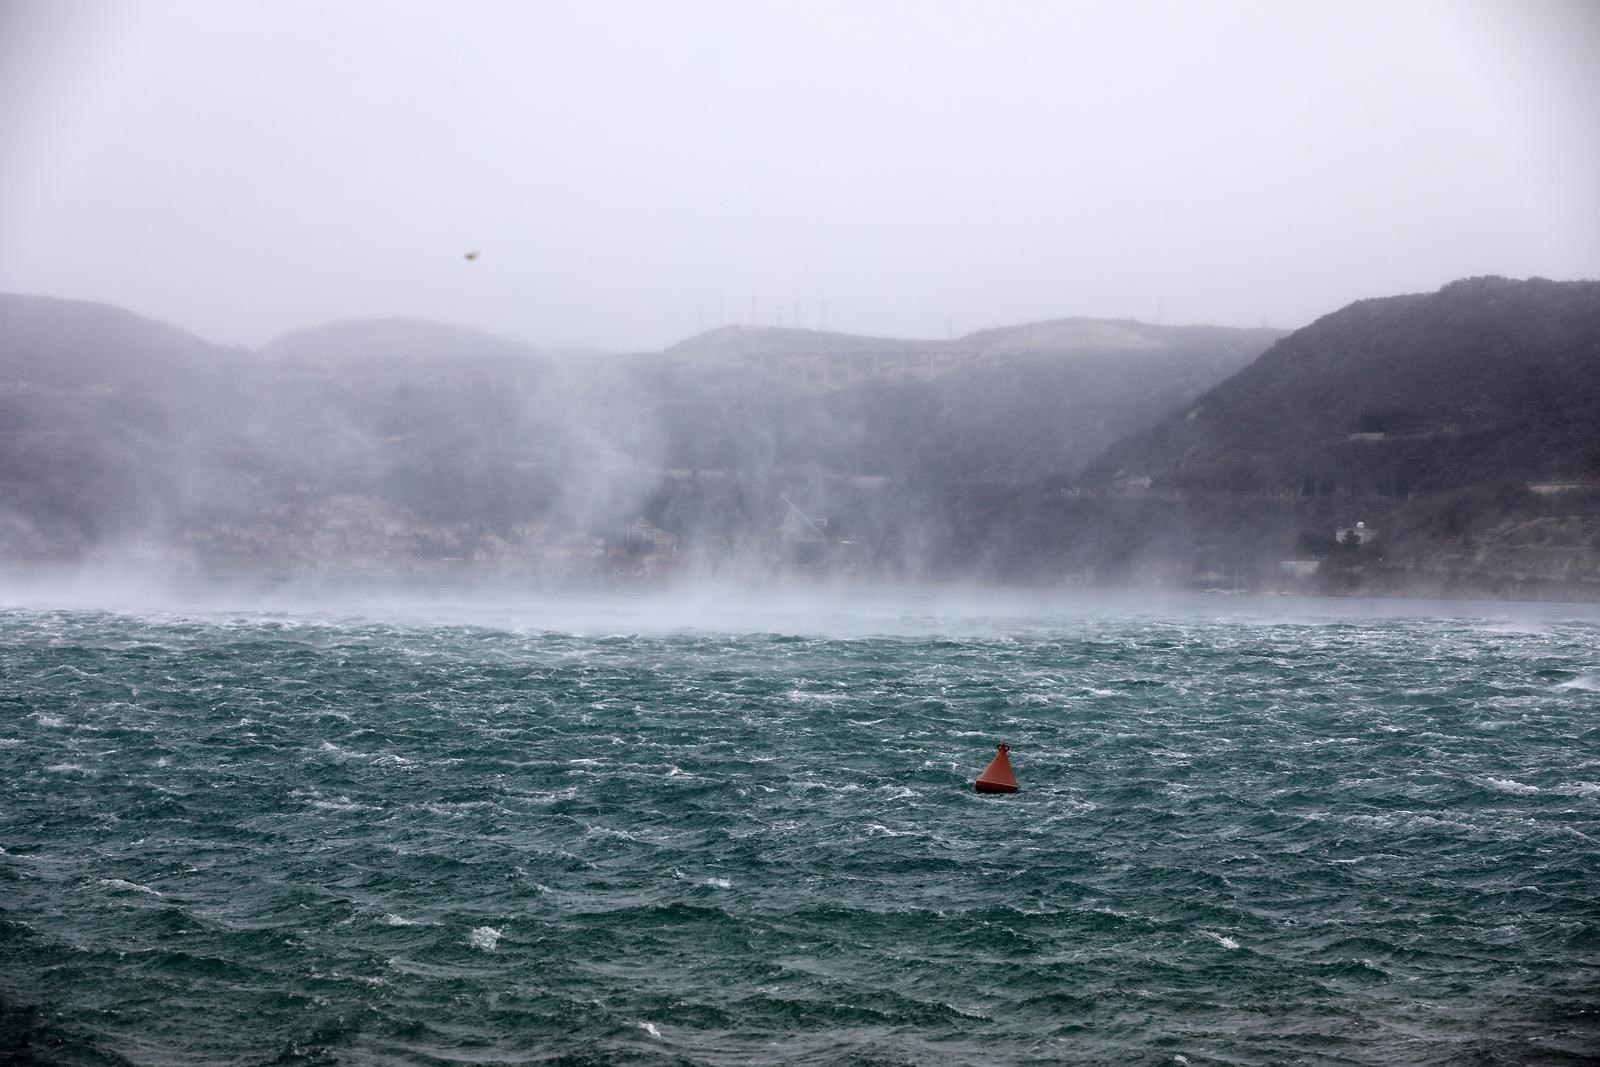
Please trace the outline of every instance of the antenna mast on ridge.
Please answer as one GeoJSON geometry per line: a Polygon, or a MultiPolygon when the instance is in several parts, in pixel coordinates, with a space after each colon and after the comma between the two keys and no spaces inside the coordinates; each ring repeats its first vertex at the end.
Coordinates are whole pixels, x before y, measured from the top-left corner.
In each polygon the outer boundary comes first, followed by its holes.
{"type": "Polygon", "coordinates": [[[784,494],[780,493],[779,498],[814,531],[819,538],[826,538],[826,535],[820,527],[784,494]]]}

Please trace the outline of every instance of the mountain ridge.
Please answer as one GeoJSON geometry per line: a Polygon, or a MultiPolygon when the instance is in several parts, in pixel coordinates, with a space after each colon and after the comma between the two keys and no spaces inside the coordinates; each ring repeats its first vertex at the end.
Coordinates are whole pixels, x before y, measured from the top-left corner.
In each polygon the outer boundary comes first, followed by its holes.
{"type": "Polygon", "coordinates": [[[712,359],[695,348],[567,360],[483,331],[414,319],[346,320],[288,334],[257,351],[225,348],[110,305],[0,295],[0,562],[68,561],[119,543],[158,545],[211,570],[306,567],[424,573],[448,564],[515,579],[668,573],[723,564],[881,576],[974,577],[1031,582],[1209,584],[1347,592],[1432,591],[1552,595],[1600,588],[1600,283],[1476,278],[1426,293],[1358,300],[1291,334],[1066,318],[968,335],[969,346],[763,329],[714,330],[712,359]],[[1362,543],[1344,547],[1334,534],[1365,520],[1362,543]]]}
{"type": "Polygon", "coordinates": [[[182,328],[106,303],[26,294],[0,293],[0,381],[31,381],[69,388],[112,382],[130,386],[152,376],[161,380],[206,370],[209,364],[232,362],[243,350],[216,345],[182,328]]]}
{"type": "Polygon", "coordinates": [[[1600,403],[1600,282],[1558,282],[1484,277],[1455,281],[1436,292],[1361,300],[1320,318],[1267,350],[1253,364],[1196,399],[1194,404],[1119,443],[1089,469],[1090,480],[1136,477],[1176,489],[1225,488],[1241,491],[1301,490],[1309,479],[1360,492],[1440,491],[1491,478],[1549,479],[1575,474],[1592,464],[1584,450],[1600,445],[1593,412],[1600,403]]]}
{"type": "Polygon", "coordinates": [[[471,327],[413,317],[393,316],[380,318],[339,320],[282,334],[255,351],[269,360],[313,360],[330,363],[353,360],[393,359],[420,360],[477,358],[538,360],[547,358],[544,352],[531,345],[471,327]]]}

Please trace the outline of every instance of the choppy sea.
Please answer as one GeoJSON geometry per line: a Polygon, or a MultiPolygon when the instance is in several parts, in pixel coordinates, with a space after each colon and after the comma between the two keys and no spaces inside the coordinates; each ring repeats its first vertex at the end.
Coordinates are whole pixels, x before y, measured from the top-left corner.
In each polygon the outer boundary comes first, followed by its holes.
{"type": "Polygon", "coordinates": [[[30,1064],[1571,1064],[1600,1061],[1600,612],[1591,607],[1229,597],[1076,599],[974,590],[813,593],[721,589],[637,595],[363,597],[113,606],[25,597],[0,610],[0,1061],[30,1064]],[[1004,741],[1023,791],[985,797],[971,784],[1004,741]]]}

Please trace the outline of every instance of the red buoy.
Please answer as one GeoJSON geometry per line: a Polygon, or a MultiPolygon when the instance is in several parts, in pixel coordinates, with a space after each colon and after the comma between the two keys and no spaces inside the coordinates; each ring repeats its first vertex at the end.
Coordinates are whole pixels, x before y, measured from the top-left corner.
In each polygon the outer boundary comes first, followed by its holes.
{"type": "Polygon", "coordinates": [[[1018,791],[1018,786],[1007,755],[1008,745],[1003,743],[998,745],[997,754],[976,780],[976,791],[983,793],[1014,793],[1018,791]]]}

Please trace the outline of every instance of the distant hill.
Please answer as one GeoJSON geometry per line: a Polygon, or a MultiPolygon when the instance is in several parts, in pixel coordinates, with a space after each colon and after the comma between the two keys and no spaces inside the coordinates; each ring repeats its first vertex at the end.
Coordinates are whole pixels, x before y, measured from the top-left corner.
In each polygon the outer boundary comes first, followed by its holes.
{"type": "Polygon", "coordinates": [[[940,343],[934,341],[876,337],[835,332],[790,328],[735,325],[716,328],[693,336],[665,349],[663,355],[683,359],[740,361],[766,355],[926,350],[938,347],[940,343]]]}
{"type": "Polygon", "coordinates": [[[289,334],[257,352],[217,347],[175,328],[100,304],[0,295],[0,563],[81,559],[106,546],[169,546],[214,569],[368,568],[418,574],[458,567],[515,575],[651,574],[724,561],[855,574],[990,577],[1013,581],[1309,588],[1325,591],[1600,597],[1600,283],[1485,279],[1457,282],[1436,293],[1361,301],[1294,333],[1068,319],[986,330],[947,343],[741,327],[710,332],[660,353],[553,358],[527,345],[462,327],[405,319],[342,322],[289,334]],[[1335,533],[1361,520],[1369,541],[1341,545],[1335,533]]]}
{"type": "Polygon", "coordinates": [[[962,351],[990,355],[1010,355],[1088,351],[1143,350],[1208,343],[1212,346],[1227,342],[1259,350],[1288,333],[1282,330],[1200,326],[1164,326],[1135,321],[1066,318],[979,330],[953,339],[940,340],[881,337],[778,327],[727,326],[697,334],[664,350],[666,356],[685,358],[747,358],[771,354],[919,351],[962,351]]]}
{"type": "Polygon", "coordinates": [[[1091,466],[1087,478],[1102,483],[1148,479],[1153,488],[1323,494],[1334,492],[1404,496],[1498,481],[1547,481],[1600,476],[1600,283],[1478,278],[1451,283],[1436,293],[1359,301],[1281,340],[1247,368],[1154,426],[1118,444],[1091,466]]]}
{"type": "Polygon", "coordinates": [[[981,364],[1021,357],[1072,359],[1170,351],[1182,362],[1186,353],[1205,353],[1226,359],[1230,356],[1252,357],[1284,335],[1283,331],[1203,327],[1162,327],[1129,320],[1111,321],[1075,318],[993,328],[948,340],[897,339],[793,329],[734,326],[706,332],[674,345],[662,354],[669,359],[726,367],[743,367],[803,392],[824,392],[877,382],[896,383],[933,380],[981,364]]]}
{"type": "Polygon", "coordinates": [[[990,545],[997,570],[1015,575],[1070,574],[1082,579],[1351,593],[1600,598],[1600,358],[1600,283],[1476,278],[1453,283],[1434,293],[1359,301],[1283,339],[1235,375],[1108,448],[1062,493],[1041,492],[992,521],[998,503],[951,499],[943,510],[965,514],[966,539],[990,545]],[[1365,522],[1363,540],[1345,543],[1336,534],[1365,522]]]}
{"type": "Polygon", "coordinates": [[[915,342],[772,330],[715,331],[639,363],[648,394],[657,397],[669,467],[748,469],[757,458],[769,465],[811,464],[838,475],[942,481],[979,479],[1013,483],[1071,476],[1106,446],[1233,374],[1282,334],[1275,331],[1150,327],[1143,324],[1072,321],[973,334],[993,351],[961,342],[915,342]],[[1046,342],[1076,347],[1036,348],[1046,342]]]}
{"type": "Polygon", "coordinates": [[[25,383],[38,387],[77,389],[99,385],[152,386],[223,368],[238,361],[240,351],[221,348],[178,328],[111,306],[92,302],[0,293],[0,383],[25,383]]]}
{"type": "Polygon", "coordinates": [[[1182,349],[1223,354],[1229,353],[1257,355],[1290,332],[1273,328],[1243,328],[1200,325],[1161,325],[1132,320],[1110,320],[1067,318],[982,330],[963,337],[956,343],[991,356],[1054,355],[1065,357],[1084,352],[1101,353],[1182,349]]]}
{"type": "Polygon", "coordinates": [[[1219,331],[1138,347],[1037,350],[987,357],[929,380],[909,382],[897,387],[867,386],[831,394],[824,403],[830,413],[859,427],[860,452],[879,459],[868,468],[947,479],[978,479],[1017,482],[1072,479],[1100,451],[1134,429],[1148,424],[1248,365],[1269,341],[1240,331],[1219,331]]]}
{"type": "Polygon", "coordinates": [[[461,362],[479,360],[534,361],[544,357],[540,351],[532,346],[470,328],[410,318],[387,318],[343,321],[291,332],[275,339],[261,348],[259,353],[269,360],[309,363],[330,367],[360,364],[419,364],[440,360],[461,362]]]}
{"type": "Polygon", "coordinates": [[[898,507],[926,510],[937,487],[975,482],[1009,487],[1068,477],[1106,444],[1230,375],[1276,336],[1258,331],[1190,330],[1072,320],[975,334],[954,362],[948,344],[807,331],[730,328],[701,335],[660,354],[552,360],[530,346],[463,327],[410,319],[351,320],[286,334],[256,353],[219,349],[169,326],[99,305],[16,297],[0,302],[0,366],[11,377],[0,402],[1,505],[16,536],[12,554],[72,554],[108,539],[181,540],[218,527],[292,529],[325,500],[362,500],[423,522],[466,524],[485,535],[539,522],[601,535],[643,516],[690,544],[723,545],[767,539],[790,515],[787,498],[841,527],[877,531],[887,547],[907,527],[898,507]],[[847,373],[820,389],[773,371],[773,358],[808,375],[842,356],[847,373]]]}
{"type": "Polygon", "coordinates": [[[0,294],[0,558],[23,559],[70,557],[110,539],[167,535],[166,516],[204,501],[216,488],[207,476],[210,458],[249,405],[244,400],[252,353],[221,348],[177,328],[113,307],[89,302],[0,294]]]}

